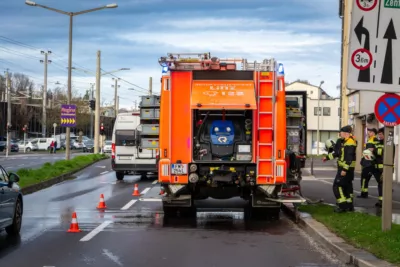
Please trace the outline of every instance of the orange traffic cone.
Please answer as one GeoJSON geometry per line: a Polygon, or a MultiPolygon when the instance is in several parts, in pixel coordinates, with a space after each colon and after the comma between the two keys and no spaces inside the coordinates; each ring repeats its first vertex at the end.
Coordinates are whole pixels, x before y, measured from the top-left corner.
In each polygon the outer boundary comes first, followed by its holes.
{"type": "Polygon", "coordinates": [[[72,217],[71,223],[68,232],[75,233],[81,232],[81,230],[79,228],[77,220],[76,212],[73,212],[72,217]]]}
{"type": "Polygon", "coordinates": [[[133,192],[132,196],[140,196],[140,194],[138,188],[138,184],[135,184],[134,188],[134,192],[133,192]]]}
{"type": "Polygon", "coordinates": [[[107,208],[104,200],[104,196],[102,193],[100,196],[100,200],[98,205],[97,208],[98,209],[105,209],[107,208]]]}

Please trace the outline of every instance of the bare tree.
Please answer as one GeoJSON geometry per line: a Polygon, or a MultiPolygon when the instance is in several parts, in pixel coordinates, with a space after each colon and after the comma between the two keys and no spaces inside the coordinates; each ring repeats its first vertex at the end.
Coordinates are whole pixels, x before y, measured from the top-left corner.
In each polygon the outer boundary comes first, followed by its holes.
{"type": "Polygon", "coordinates": [[[32,96],[32,92],[35,86],[34,82],[27,76],[23,74],[19,73],[13,73],[11,77],[11,81],[12,91],[17,92],[24,91],[28,91],[28,93],[31,97],[32,96]]]}

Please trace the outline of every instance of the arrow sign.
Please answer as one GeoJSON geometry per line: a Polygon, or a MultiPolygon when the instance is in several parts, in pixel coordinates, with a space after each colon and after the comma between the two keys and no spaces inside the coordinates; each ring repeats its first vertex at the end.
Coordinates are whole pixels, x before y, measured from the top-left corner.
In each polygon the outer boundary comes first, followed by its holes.
{"type": "MultiPolygon", "coordinates": [[[[364,15],[354,29],[354,31],[361,46],[362,44],[362,35],[365,35],[364,49],[365,49],[370,52],[370,35],[368,29],[366,29],[363,25],[364,15]]],[[[358,81],[361,82],[365,82],[369,83],[370,81],[370,70],[368,67],[367,69],[359,71],[358,81]]]]}
{"type": "Polygon", "coordinates": [[[391,19],[388,26],[383,38],[388,40],[387,43],[387,47],[383,66],[381,79],[381,83],[388,84],[393,84],[393,63],[392,56],[393,58],[392,40],[396,40],[397,38],[394,26],[393,19],[391,19]]]}

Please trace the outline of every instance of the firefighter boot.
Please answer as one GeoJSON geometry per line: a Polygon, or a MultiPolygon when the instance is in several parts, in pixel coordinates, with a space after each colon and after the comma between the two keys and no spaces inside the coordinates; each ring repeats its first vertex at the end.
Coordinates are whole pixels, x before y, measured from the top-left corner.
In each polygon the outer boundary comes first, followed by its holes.
{"type": "Polygon", "coordinates": [[[346,203],[341,203],[337,205],[334,210],[335,213],[342,213],[347,211],[346,203]]]}
{"type": "Polygon", "coordinates": [[[375,205],[375,207],[377,207],[381,208],[382,206],[382,197],[379,197],[378,201],[375,205]]]}
{"type": "Polygon", "coordinates": [[[358,198],[368,198],[368,192],[361,192],[361,194],[356,197],[358,198]]]}
{"type": "Polygon", "coordinates": [[[353,202],[349,202],[348,204],[347,202],[347,211],[351,211],[351,212],[355,210],[354,207],[354,206],[353,202]]]}

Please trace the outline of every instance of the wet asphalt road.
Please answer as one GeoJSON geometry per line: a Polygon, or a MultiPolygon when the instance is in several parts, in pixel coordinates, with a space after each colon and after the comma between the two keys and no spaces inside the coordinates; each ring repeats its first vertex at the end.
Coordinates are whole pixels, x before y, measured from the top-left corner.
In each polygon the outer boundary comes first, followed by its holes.
{"type": "MultiPolygon", "coordinates": [[[[52,154],[45,153],[29,154],[20,153],[20,154],[16,153],[10,154],[6,159],[5,155],[0,157],[0,165],[4,167],[8,172],[15,171],[22,168],[40,168],[44,163],[48,162],[52,163],[56,161],[65,159],[65,153],[61,152],[60,153],[52,154]]],[[[89,153],[71,153],[71,158],[72,158],[78,155],[83,155],[89,153]]]]}
{"type": "Polygon", "coordinates": [[[196,220],[178,219],[165,221],[163,214],[159,194],[159,186],[151,180],[139,181],[137,177],[127,176],[123,182],[116,182],[114,173],[110,169],[109,159],[98,163],[77,174],[76,180],[70,180],[36,193],[25,196],[23,224],[20,238],[10,238],[4,233],[0,234],[0,266],[41,266],[69,267],[90,266],[102,267],[123,266],[187,266],[196,267],[213,266],[292,267],[341,266],[316,244],[301,230],[282,214],[279,221],[244,222],[243,212],[229,208],[242,205],[242,200],[222,201],[223,206],[228,207],[224,212],[208,212],[207,208],[218,208],[218,201],[207,200],[200,202],[196,220]],[[73,211],[77,212],[78,222],[82,233],[67,233],[73,211]],[[96,207],[99,201],[100,194],[104,194],[107,207],[105,212],[98,211],[96,207]],[[134,183],[138,183],[142,196],[138,198],[132,196],[134,183]]]}
{"type": "MultiPolygon", "coordinates": [[[[302,192],[304,196],[313,200],[322,199],[328,203],[335,204],[336,202],[333,194],[332,187],[333,181],[336,174],[336,169],[333,162],[322,163],[321,159],[317,159],[314,163],[314,177],[310,176],[310,162],[307,162],[306,167],[303,172],[302,192]]],[[[359,199],[355,198],[355,206],[367,211],[372,214],[380,215],[381,209],[375,207],[375,203],[377,202],[378,198],[377,184],[375,179],[373,176],[369,183],[369,199],[359,199]]],[[[396,183],[393,183],[394,192],[393,193],[393,221],[400,224],[400,185],[396,183]]],[[[360,174],[356,174],[353,182],[354,192],[355,196],[360,194],[361,182],[360,174]]]]}

